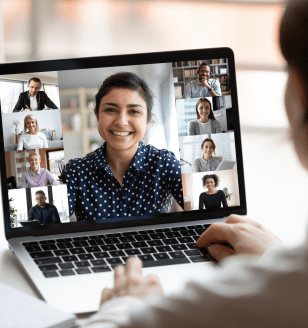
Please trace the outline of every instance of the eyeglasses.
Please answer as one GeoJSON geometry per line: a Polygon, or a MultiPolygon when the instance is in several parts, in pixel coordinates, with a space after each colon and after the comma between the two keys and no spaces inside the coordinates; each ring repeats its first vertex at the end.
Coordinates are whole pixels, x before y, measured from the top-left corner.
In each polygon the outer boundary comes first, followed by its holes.
{"type": "Polygon", "coordinates": [[[37,197],[34,199],[39,200],[45,200],[45,197],[37,197]]]}

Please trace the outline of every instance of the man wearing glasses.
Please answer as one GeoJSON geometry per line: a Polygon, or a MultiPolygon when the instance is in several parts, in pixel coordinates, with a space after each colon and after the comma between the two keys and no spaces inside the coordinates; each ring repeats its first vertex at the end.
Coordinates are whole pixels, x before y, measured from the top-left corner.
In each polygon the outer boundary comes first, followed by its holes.
{"type": "Polygon", "coordinates": [[[40,190],[36,192],[36,199],[37,205],[33,206],[30,210],[29,212],[28,221],[36,220],[42,225],[54,223],[61,223],[60,220],[59,214],[56,207],[53,205],[46,202],[47,197],[46,197],[44,191],[40,190]]]}

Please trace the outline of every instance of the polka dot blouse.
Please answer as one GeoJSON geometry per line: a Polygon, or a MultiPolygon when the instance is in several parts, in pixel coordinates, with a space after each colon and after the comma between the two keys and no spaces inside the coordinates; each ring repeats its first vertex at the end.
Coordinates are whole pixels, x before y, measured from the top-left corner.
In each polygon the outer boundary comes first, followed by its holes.
{"type": "Polygon", "coordinates": [[[75,212],[78,221],[89,220],[95,220],[115,218],[144,215],[150,215],[164,213],[168,213],[174,196],[178,203],[183,208],[183,199],[181,173],[181,169],[180,164],[173,153],[165,149],[159,150],[151,145],[146,146],[140,141],[134,161],[130,168],[124,174],[122,187],[113,174],[109,167],[105,157],[106,149],[106,143],[100,148],[82,158],[70,160],[66,166],[67,176],[67,184],[70,216],[75,212]]]}

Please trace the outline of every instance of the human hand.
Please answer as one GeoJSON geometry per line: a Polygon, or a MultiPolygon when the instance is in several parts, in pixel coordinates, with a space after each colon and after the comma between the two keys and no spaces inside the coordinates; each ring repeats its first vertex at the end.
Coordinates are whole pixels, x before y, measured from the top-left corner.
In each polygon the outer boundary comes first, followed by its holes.
{"type": "Polygon", "coordinates": [[[214,223],[201,235],[197,241],[197,247],[203,248],[210,246],[208,250],[211,256],[218,261],[220,261],[229,256],[237,254],[242,254],[261,255],[273,246],[281,242],[281,240],[270,231],[257,222],[253,220],[236,215],[230,215],[224,223],[214,223]],[[231,247],[221,244],[223,243],[228,243],[231,247]]]}
{"type": "Polygon", "coordinates": [[[47,108],[43,108],[43,110],[50,110],[47,108]]]}
{"type": "Polygon", "coordinates": [[[28,108],[25,108],[24,111],[27,112],[28,112],[32,110],[28,108]]]}
{"type": "Polygon", "coordinates": [[[206,78],[205,77],[201,77],[200,80],[200,84],[204,86],[209,89],[211,88],[206,78]]]}
{"type": "Polygon", "coordinates": [[[105,288],[102,293],[100,305],[104,304],[104,303],[113,298],[124,296],[133,296],[142,299],[146,298],[149,296],[157,294],[162,294],[163,292],[159,279],[156,275],[148,275],[145,277],[142,276],[142,261],[134,257],[130,257],[127,261],[125,266],[120,265],[115,268],[114,275],[114,285],[113,289],[105,288]]]}

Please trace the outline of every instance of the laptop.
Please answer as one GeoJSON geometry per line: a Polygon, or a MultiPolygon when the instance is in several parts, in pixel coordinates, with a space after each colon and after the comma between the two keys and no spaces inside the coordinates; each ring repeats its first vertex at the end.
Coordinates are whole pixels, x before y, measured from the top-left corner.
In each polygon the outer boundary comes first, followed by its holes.
{"type": "Polygon", "coordinates": [[[231,214],[247,214],[234,56],[230,48],[216,48],[141,54],[4,64],[0,65],[0,92],[1,98],[0,151],[1,185],[4,227],[9,247],[16,257],[43,299],[56,308],[73,313],[93,312],[98,309],[102,288],[112,287],[114,266],[125,263],[129,256],[138,256],[143,262],[144,274],[154,273],[159,276],[166,294],[176,291],[182,283],[190,278],[207,274],[211,262],[205,251],[197,249],[195,243],[202,232],[215,222],[222,222],[231,214]],[[117,160],[127,166],[122,172],[117,160]],[[31,224],[36,219],[40,224],[31,224]],[[214,181],[214,187],[207,182],[214,181]]]}

